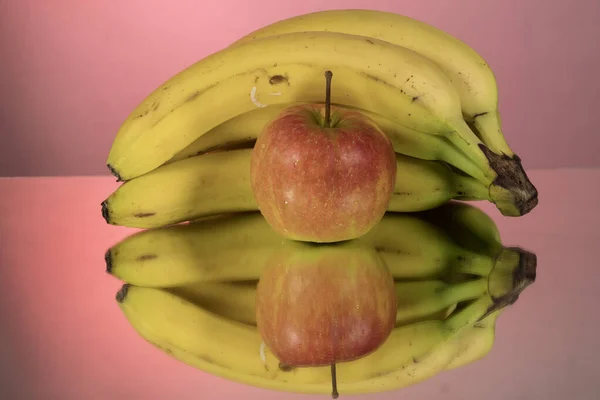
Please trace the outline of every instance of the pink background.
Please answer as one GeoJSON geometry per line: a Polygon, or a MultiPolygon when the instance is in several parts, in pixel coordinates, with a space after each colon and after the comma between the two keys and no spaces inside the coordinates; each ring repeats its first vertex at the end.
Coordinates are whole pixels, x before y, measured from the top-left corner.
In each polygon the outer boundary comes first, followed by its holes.
{"type": "Polygon", "coordinates": [[[302,13],[331,8],[369,8],[397,12],[428,22],[466,41],[488,60],[498,78],[504,129],[509,143],[523,159],[526,168],[548,168],[576,166],[600,166],[597,150],[600,140],[595,124],[600,95],[600,55],[596,43],[600,33],[600,4],[598,0],[557,1],[535,0],[410,0],[306,0],[290,2],[279,0],[219,0],[215,1],[181,0],[170,2],[162,0],[114,0],[92,1],[70,0],[2,0],[0,7],[0,176],[108,174],[105,162],[111,143],[120,124],[132,109],[156,86],[193,62],[224,47],[250,31],[276,20],[302,13]]]}

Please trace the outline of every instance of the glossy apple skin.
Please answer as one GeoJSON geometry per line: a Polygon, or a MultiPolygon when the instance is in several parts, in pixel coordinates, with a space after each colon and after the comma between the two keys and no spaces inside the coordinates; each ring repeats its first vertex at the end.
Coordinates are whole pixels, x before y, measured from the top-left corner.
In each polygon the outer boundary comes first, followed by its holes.
{"type": "MultiPolygon", "coordinates": [[[[283,364],[296,367],[321,366],[358,359],[374,351],[387,339],[395,324],[397,305],[393,278],[390,272],[374,249],[367,250],[336,245],[320,245],[324,248],[290,249],[278,252],[269,262],[262,275],[257,286],[256,303],[256,318],[259,331],[267,347],[283,364]]],[[[298,246],[311,246],[298,241],[298,246]]]]}
{"type": "Polygon", "coordinates": [[[370,230],[383,216],[388,206],[395,186],[396,172],[396,158],[390,139],[384,134],[372,119],[358,112],[332,107],[332,128],[323,128],[324,105],[315,104],[289,107],[264,128],[253,149],[251,164],[251,182],[258,208],[274,230],[286,238],[294,240],[316,242],[334,242],[358,238],[370,230]]]}

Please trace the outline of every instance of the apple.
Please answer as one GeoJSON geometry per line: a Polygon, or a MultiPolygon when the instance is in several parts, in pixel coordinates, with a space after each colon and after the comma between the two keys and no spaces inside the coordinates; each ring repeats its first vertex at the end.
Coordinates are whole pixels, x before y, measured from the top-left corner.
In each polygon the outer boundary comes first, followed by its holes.
{"type": "Polygon", "coordinates": [[[272,228],[286,238],[294,240],[326,243],[355,239],[369,231],[382,217],[386,211],[394,189],[396,176],[396,156],[390,140],[373,119],[358,111],[330,106],[331,74],[326,74],[326,104],[311,104],[292,106],[284,110],[264,127],[253,148],[251,160],[251,185],[259,210],[272,228]]]}
{"type": "Polygon", "coordinates": [[[360,245],[355,240],[333,244],[320,244],[297,242],[289,242],[270,257],[258,281],[256,295],[256,324],[264,343],[284,367],[331,366],[335,395],[335,364],[355,360],[371,353],[386,341],[395,325],[397,309],[397,302],[393,277],[381,257],[372,246],[360,245]]]}

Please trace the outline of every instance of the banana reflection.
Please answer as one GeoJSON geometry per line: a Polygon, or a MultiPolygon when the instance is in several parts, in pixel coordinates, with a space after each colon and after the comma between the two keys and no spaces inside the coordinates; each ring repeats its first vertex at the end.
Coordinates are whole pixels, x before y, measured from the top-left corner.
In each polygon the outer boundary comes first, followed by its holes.
{"type": "Polygon", "coordinates": [[[275,260],[282,269],[282,255],[301,260],[315,260],[325,250],[347,264],[345,257],[369,259],[373,254],[381,260],[393,278],[396,307],[395,325],[388,337],[375,351],[354,361],[340,363],[337,367],[337,383],[340,394],[378,392],[408,386],[447,370],[471,363],[485,356],[494,344],[496,319],[506,305],[514,303],[520,292],[535,280],[536,256],[524,250],[502,246],[497,228],[491,219],[477,208],[463,203],[449,203],[436,210],[412,214],[387,214],[373,230],[359,239],[341,244],[316,246],[287,241],[274,234],[259,213],[232,215],[202,221],[140,232],[126,238],[107,251],[107,269],[111,274],[127,283],[117,297],[125,316],[142,337],[184,363],[230,380],[264,388],[302,393],[331,393],[331,370],[324,366],[292,369],[280,368],[278,359],[263,341],[257,327],[255,302],[258,282],[275,260]]]}

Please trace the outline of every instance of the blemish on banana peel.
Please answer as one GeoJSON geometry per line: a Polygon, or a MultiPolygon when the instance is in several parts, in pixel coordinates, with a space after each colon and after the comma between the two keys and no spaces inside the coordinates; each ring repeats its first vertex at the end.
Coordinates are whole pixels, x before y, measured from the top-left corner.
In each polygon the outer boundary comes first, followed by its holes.
{"type": "Polygon", "coordinates": [[[156,100],[154,100],[150,106],[147,109],[140,113],[132,117],[133,120],[137,119],[142,118],[149,114],[151,112],[152,112],[156,111],[159,107],[160,106],[160,102],[156,100]]]}
{"type": "Polygon", "coordinates": [[[398,254],[411,255],[411,252],[405,251],[406,250],[401,250],[389,248],[382,246],[377,246],[376,248],[375,246],[375,251],[379,253],[385,253],[398,254]]]}
{"type": "Polygon", "coordinates": [[[267,107],[268,106],[260,102],[257,98],[257,87],[255,86],[253,86],[250,92],[250,98],[253,104],[258,107],[261,108],[267,107]]]}
{"type": "Polygon", "coordinates": [[[269,78],[269,84],[272,85],[277,85],[283,83],[287,83],[289,87],[289,83],[288,78],[287,76],[279,75],[274,75],[269,78]]]}
{"type": "Polygon", "coordinates": [[[186,98],[185,102],[190,102],[196,99],[201,93],[200,91],[196,91],[186,98]]]}
{"type": "Polygon", "coordinates": [[[478,117],[483,116],[488,114],[488,112],[481,112],[483,113],[478,113],[473,115],[472,119],[474,120],[478,117]]]}
{"type": "Polygon", "coordinates": [[[137,213],[133,215],[136,218],[143,218],[150,217],[156,215],[156,213],[152,212],[148,212],[146,213],[137,213]]]}
{"type": "Polygon", "coordinates": [[[360,72],[360,74],[367,78],[379,83],[381,83],[387,86],[400,91],[403,95],[404,94],[406,93],[401,89],[400,89],[393,85],[383,80],[378,77],[364,72],[360,72]]]}
{"type": "Polygon", "coordinates": [[[157,258],[159,257],[155,254],[144,254],[138,257],[137,256],[137,261],[145,261],[152,260],[157,258]]]}
{"type": "Polygon", "coordinates": [[[375,44],[374,43],[371,39],[365,39],[366,42],[371,44],[375,44]]]}
{"type": "Polygon", "coordinates": [[[419,96],[414,96],[413,98],[412,96],[411,102],[413,102],[413,103],[419,99],[419,96]]]}
{"type": "Polygon", "coordinates": [[[290,372],[294,370],[295,368],[295,367],[284,364],[280,362],[278,367],[279,369],[280,370],[284,372],[290,372]]]}
{"type": "Polygon", "coordinates": [[[148,340],[148,342],[157,348],[170,355],[172,355],[172,351],[171,349],[158,344],[154,341],[150,340],[148,340]]]}
{"type": "Polygon", "coordinates": [[[369,375],[368,374],[367,380],[379,378],[384,377],[393,373],[397,371],[395,370],[383,370],[385,371],[376,372],[369,375]]]}
{"type": "Polygon", "coordinates": [[[211,357],[207,355],[196,355],[196,358],[203,361],[208,363],[217,365],[221,366],[220,364],[216,363],[214,359],[211,357]]]}
{"type": "Polygon", "coordinates": [[[217,86],[221,82],[217,82],[214,83],[201,90],[198,90],[191,94],[183,103],[178,105],[167,112],[162,116],[152,123],[151,129],[157,125],[164,119],[184,104],[191,102],[195,100],[207,91],[217,86]]]}

